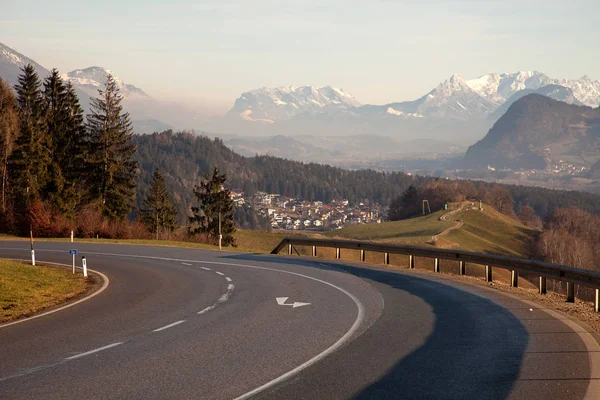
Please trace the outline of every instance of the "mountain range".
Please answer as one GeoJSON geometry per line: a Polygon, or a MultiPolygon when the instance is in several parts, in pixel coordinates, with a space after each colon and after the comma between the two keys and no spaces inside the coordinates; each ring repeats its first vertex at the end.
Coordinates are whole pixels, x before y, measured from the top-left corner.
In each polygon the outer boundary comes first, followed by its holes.
{"type": "MultiPolygon", "coordinates": [[[[458,75],[452,76],[416,100],[377,105],[363,104],[350,93],[332,86],[286,86],[275,88],[261,88],[243,93],[234,103],[233,108],[222,117],[199,121],[195,112],[153,98],[140,88],[124,82],[114,74],[124,99],[123,106],[131,115],[137,133],[147,133],[169,129],[195,129],[232,140],[228,144],[244,154],[276,154],[303,161],[330,162],[334,160],[378,159],[419,154],[422,149],[431,153],[448,154],[482,139],[485,133],[492,128],[494,135],[499,126],[506,126],[506,122],[494,125],[509,113],[513,105],[532,94],[542,95],[574,107],[598,107],[600,103],[600,82],[585,76],[578,79],[556,79],[536,71],[523,71],[512,73],[489,73],[474,79],[464,79],[458,75]]],[[[90,97],[96,96],[98,88],[102,88],[106,74],[113,72],[103,67],[94,66],[65,73],[63,77],[73,83],[84,109],[88,112],[90,97]]],[[[28,63],[33,65],[42,79],[49,74],[48,70],[35,61],[0,43],[0,77],[15,85],[21,67],[28,63]]],[[[514,109],[507,118],[519,118],[514,109]]]]}

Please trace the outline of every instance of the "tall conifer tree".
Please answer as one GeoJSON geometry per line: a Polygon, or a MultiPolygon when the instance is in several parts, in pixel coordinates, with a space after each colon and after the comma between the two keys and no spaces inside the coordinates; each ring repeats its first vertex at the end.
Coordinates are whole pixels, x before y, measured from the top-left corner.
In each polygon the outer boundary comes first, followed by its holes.
{"type": "Polygon", "coordinates": [[[91,113],[87,118],[87,126],[89,138],[90,152],[88,159],[91,168],[90,173],[90,184],[91,194],[100,202],[103,214],[114,219],[123,219],[130,213],[133,207],[135,198],[135,178],[137,170],[137,162],[134,158],[137,146],[132,142],[133,136],[133,130],[128,113],[124,113],[121,103],[122,97],[119,92],[115,79],[109,73],[104,90],[99,90],[99,97],[91,100],[91,113]]]}
{"type": "MultiPolygon", "coordinates": [[[[13,92],[9,84],[0,78],[0,215],[6,217],[8,210],[9,178],[8,163],[18,135],[18,116],[16,100],[13,92]]],[[[3,229],[7,224],[6,220],[0,220],[3,229]]]]}
{"type": "Polygon", "coordinates": [[[50,178],[44,194],[56,210],[71,217],[74,216],[78,198],[76,185],[82,178],[81,166],[83,165],[83,142],[85,134],[85,126],[83,122],[83,112],[80,106],[76,95],[70,83],[65,84],[57,70],[53,69],[50,76],[45,79],[44,86],[45,115],[48,132],[51,143],[50,152],[53,159],[49,169],[50,178]]]}
{"type": "Polygon", "coordinates": [[[19,114],[20,135],[17,140],[15,149],[10,158],[9,167],[11,171],[12,190],[15,198],[15,211],[21,225],[20,230],[26,233],[29,226],[28,215],[28,208],[32,201],[39,200],[49,179],[48,168],[51,161],[49,150],[50,145],[46,129],[47,129],[44,116],[44,105],[39,78],[32,64],[24,67],[15,87],[19,114]]]}
{"type": "Polygon", "coordinates": [[[227,180],[226,174],[220,174],[218,168],[214,168],[212,177],[206,175],[205,180],[195,187],[194,194],[198,200],[198,205],[191,208],[193,216],[189,218],[190,222],[193,226],[190,230],[192,234],[203,233],[209,238],[216,240],[219,234],[219,223],[221,226],[222,244],[236,246],[234,235],[235,229],[235,224],[234,220],[235,206],[231,196],[231,190],[224,186],[227,180]]]}
{"type": "Polygon", "coordinates": [[[170,233],[176,226],[176,212],[169,194],[166,188],[163,176],[157,168],[153,175],[149,193],[144,202],[144,209],[141,210],[141,220],[158,239],[162,233],[170,233]]]}

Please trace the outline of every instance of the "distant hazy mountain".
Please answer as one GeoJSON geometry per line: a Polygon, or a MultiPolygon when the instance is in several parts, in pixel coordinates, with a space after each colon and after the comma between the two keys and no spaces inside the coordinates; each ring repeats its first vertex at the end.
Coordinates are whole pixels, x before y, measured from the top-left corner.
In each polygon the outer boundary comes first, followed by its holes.
{"type": "Polygon", "coordinates": [[[555,163],[561,160],[576,165],[591,166],[589,160],[597,160],[600,156],[600,108],[593,109],[589,107],[572,105],[537,94],[529,94],[513,103],[502,117],[497,121],[484,138],[469,148],[464,159],[465,166],[472,168],[484,168],[489,165],[496,168],[525,169],[544,169],[551,163],[555,163]]]}
{"type": "MultiPolygon", "coordinates": [[[[172,126],[157,119],[170,118],[177,122],[187,119],[194,120],[179,108],[175,109],[159,102],[149,96],[142,90],[132,85],[125,83],[109,69],[95,66],[83,69],[79,69],[63,74],[63,78],[72,82],[85,113],[89,113],[90,99],[98,96],[98,90],[103,88],[108,74],[112,74],[116,81],[123,99],[123,104],[125,111],[130,112],[136,133],[142,133],[167,130],[172,126]]],[[[49,75],[50,71],[31,59],[0,43],[0,77],[13,86],[18,83],[18,77],[21,73],[21,68],[28,64],[32,64],[36,70],[42,82],[49,75]]]]}
{"type": "Polygon", "coordinates": [[[233,108],[227,115],[241,118],[248,121],[254,122],[271,123],[288,119],[299,114],[321,112],[327,108],[344,109],[355,108],[361,104],[351,95],[346,93],[342,90],[328,86],[318,88],[310,86],[291,87],[263,88],[244,93],[236,100],[233,108]]]}
{"type": "Polygon", "coordinates": [[[123,98],[128,99],[135,97],[150,97],[140,89],[132,85],[126,84],[110,70],[100,67],[94,66],[88,68],[75,70],[68,73],[63,76],[63,79],[68,79],[76,86],[80,88],[90,96],[95,97],[98,95],[98,89],[103,89],[108,74],[112,75],[115,79],[117,85],[123,98]]]}
{"type": "Polygon", "coordinates": [[[362,163],[366,164],[371,161],[392,159],[426,157],[437,154],[463,154],[465,148],[460,148],[451,143],[429,139],[418,139],[401,142],[388,137],[369,135],[337,136],[323,136],[299,135],[294,137],[278,135],[270,137],[223,137],[224,143],[233,150],[242,155],[248,156],[261,155],[270,155],[299,161],[323,163],[332,165],[345,166],[354,163],[362,163]]]}
{"type": "Polygon", "coordinates": [[[147,119],[145,120],[133,120],[132,123],[135,133],[140,134],[148,134],[156,132],[162,132],[173,128],[171,126],[163,122],[153,119],[147,119]]]}
{"type": "Polygon", "coordinates": [[[21,74],[21,68],[29,64],[33,65],[36,71],[41,78],[49,75],[49,71],[34,61],[21,54],[1,43],[0,44],[0,77],[13,86],[17,84],[19,75],[21,74]]]}

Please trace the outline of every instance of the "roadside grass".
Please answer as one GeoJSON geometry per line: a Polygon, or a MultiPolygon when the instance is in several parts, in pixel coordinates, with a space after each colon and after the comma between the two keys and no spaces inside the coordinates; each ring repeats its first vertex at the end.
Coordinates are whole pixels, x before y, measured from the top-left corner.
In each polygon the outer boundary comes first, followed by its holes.
{"type": "MultiPolygon", "coordinates": [[[[272,232],[241,230],[237,230],[234,235],[238,247],[223,247],[223,251],[229,251],[253,253],[270,253],[273,249],[283,238],[294,235],[293,233],[289,234],[276,232],[272,232]]],[[[218,250],[215,245],[194,242],[144,239],[96,239],[92,238],[86,239],[75,238],[73,245],[80,243],[113,244],[138,245],[175,247],[193,249],[214,250],[218,250]]],[[[35,242],[70,242],[70,238],[36,238],[35,242]]],[[[7,235],[0,235],[0,240],[14,240],[27,241],[30,239],[21,237],[7,235]]]]}
{"type": "Polygon", "coordinates": [[[356,225],[337,230],[326,232],[322,235],[332,238],[338,238],[375,241],[381,242],[404,243],[427,245],[431,242],[432,236],[440,233],[454,225],[452,222],[443,221],[439,221],[439,217],[441,217],[446,211],[439,211],[425,216],[390,222],[384,222],[380,224],[370,224],[356,225]]]}
{"type": "Polygon", "coordinates": [[[34,266],[15,261],[0,259],[0,323],[31,315],[44,309],[55,306],[75,297],[86,291],[88,287],[88,280],[80,274],[73,275],[71,270],[40,265],[34,266]]]}

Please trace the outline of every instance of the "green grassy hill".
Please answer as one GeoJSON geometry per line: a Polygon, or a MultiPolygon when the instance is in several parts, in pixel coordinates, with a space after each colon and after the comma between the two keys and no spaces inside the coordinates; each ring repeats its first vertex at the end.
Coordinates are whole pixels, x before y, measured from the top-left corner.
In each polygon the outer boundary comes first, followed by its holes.
{"type": "Polygon", "coordinates": [[[418,244],[423,244],[431,241],[432,236],[440,233],[454,225],[453,222],[439,221],[439,217],[443,215],[445,211],[440,211],[425,216],[390,222],[384,222],[380,224],[374,224],[356,225],[324,233],[325,236],[330,237],[349,239],[418,244]]]}
{"type": "Polygon", "coordinates": [[[531,229],[526,227],[519,222],[509,217],[498,212],[489,206],[484,206],[484,211],[474,210],[465,211],[455,214],[453,219],[459,219],[464,221],[464,224],[458,229],[452,231],[443,237],[443,241],[446,241],[457,244],[459,248],[469,251],[515,256],[526,257],[527,253],[527,242],[535,236],[536,232],[531,229]]]}
{"type": "MultiPolygon", "coordinates": [[[[535,232],[513,219],[496,211],[492,207],[484,205],[484,210],[472,209],[466,209],[451,216],[448,221],[438,220],[446,211],[439,211],[426,216],[412,218],[404,220],[377,224],[358,225],[324,233],[326,237],[421,245],[435,246],[447,248],[456,248],[471,251],[525,257],[527,241],[534,236],[535,232]],[[432,236],[437,235],[458,224],[457,220],[462,221],[462,226],[438,238],[436,242],[432,241],[432,236]]],[[[452,204],[449,211],[457,208],[459,204],[452,204]]]]}

